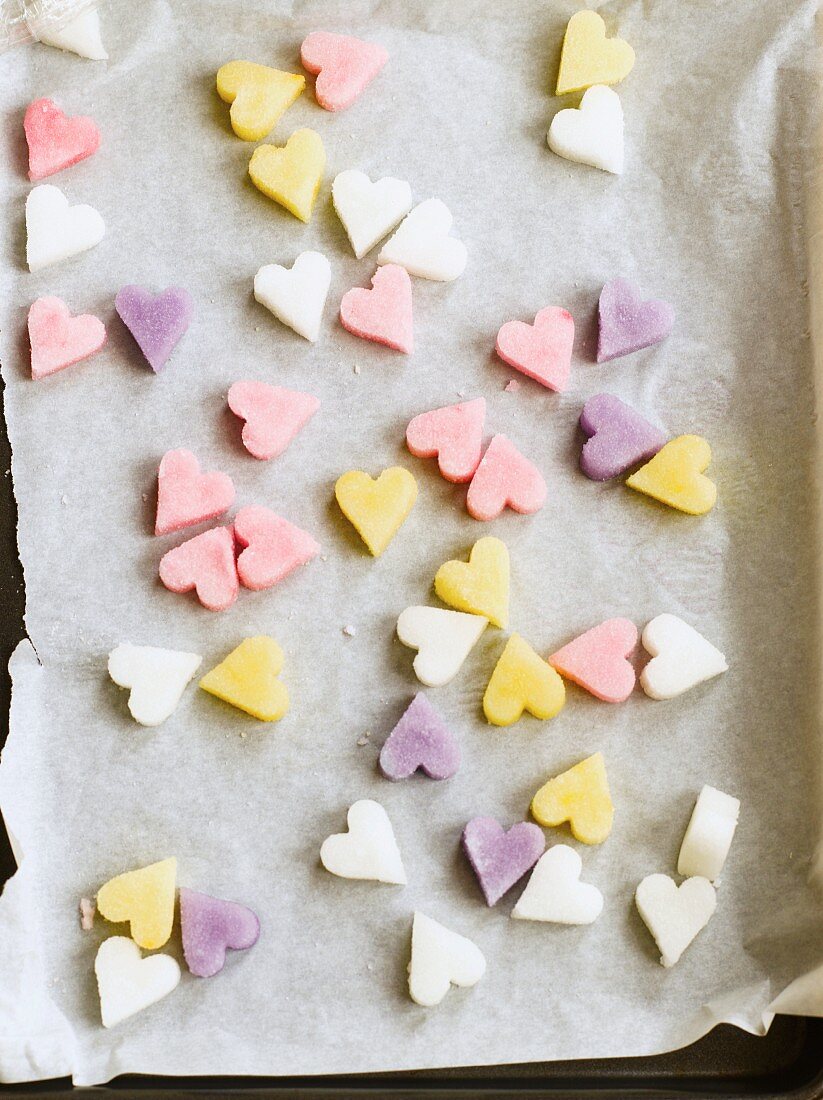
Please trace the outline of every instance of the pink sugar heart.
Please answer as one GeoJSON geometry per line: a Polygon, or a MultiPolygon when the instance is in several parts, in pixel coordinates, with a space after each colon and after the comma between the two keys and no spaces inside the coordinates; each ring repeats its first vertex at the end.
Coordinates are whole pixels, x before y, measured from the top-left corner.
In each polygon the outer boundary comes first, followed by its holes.
{"type": "Polygon", "coordinates": [[[238,381],[232,385],[228,393],[228,403],[232,412],[245,421],[242,432],[242,442],[250,454],[261,460],[268,460],[278,456],[282,453],[319,408],[320,401],[312,395],[255,381],[238,381]]]}
{"type": "Polygon", "coordinates": [[[492,439],[474,475],[467,493],[467,509],[475,519],[487,521],[495,518],[507,507],[524,514],[531,514],[540,510],[545,502],[547,491],[545,480],[539,470],[503,435],[496,435],[492,439]]]}
{"type": "Polygon", "coordinates": [[[32,102],[27,109],[24,118],[24,129],[29,151],[29,179],[33,181],[42,179],[60,171],[90,156],[98,149],[100,142],[99,131],[93,119],[86,116],[67,117],[53,101],[46,97],[32,102]]]}
{"type": "Polygon", "coordinates": [[[407,428],[406,441],[409,452],[420,458],[437,457],[440,473],[445,479],[456,483],[467,482],[471,479],[479,464],[482,450],[482,437],[486,408],[485,398],[478,399],[445,407],[422,413],[412,419],[407,428]]]}
{"type": "Polygon", "coordinates": [[[378,268],[372,278],[372,289],[356,288],[350,289],[343,297],[340,307],[340,321],[348,331],[361,338],[379,343],[408,354],[413,351],[413,326],[411,280],[406,269],[395,264],[386,264],[378,268]]]}
{"type": "Polygon", "coordinates": [[[31,305],[28,316],[28,328],[31,350],[31,373],[33,379],[40,379],[63,369],[86,358],[102,348],[106,342],[106,330],[103,324],[97,317],[87,314],[72,317],[68,308],[62,300],[56,297],[44,297],[37,300],[31,305]]]}
{"type": "Polygon", "coordinates": [[[238,594],[239,588],[235,556],[235,542],[231,527],[217,527],[209,530],[188,540],[165,554],[159,563],[159,577],[164,586],[172,592],[185,593],[194,590],[202,605],[212,611],[225,610],[233,604],[238,594]]]}
{"type": "Polygon", "coordinates": [[[312,32],[301,45],[301,62],[307,71],[316,75],[315,94],[318,103],[327,111],[338,111],[346,108],[354,102],[384,66],[389,55],[382,46],[351,36],[339,35],[326,32],[312,32]]]}
{"type": "Polygon", "coordinates": [[[538,312],[532,325],[517,320],[506,322],[498,331],[496,343],[497,354],[505,362],[553,391],[562,392],[568,383],[574,335],[574,320],[567,310],[557,307],[546,307],[538,312]]]}
{"type": "Polygon", "coordinates": [[[244,950],[254,945],[259,938],[260,923],[255,913],[246,906],[182,887],[179,891],[180,921],[184,958],[191,973],[199,977],[211,977],[223,969],[227,949],[244,950]]]}
{"type": "Polygon", "coordinates": [[[231,478],[220,472],[203,473],[198,460],[193,453],[185,449],[168,451],[161,461],[158,473],[158,498],[155,531],[155,535],[164,535],[217,517],[224,513],[234,502],[235,492],[231,478]]]}
{"type": "Polygon", "coordinates": [[[237,513],[234,523],[234,531],[238,544],[243,547],[237,561],[237,570],[240,581],[247,589],[260,590],[271,587],[280,581],[296,568],[306,563],[319,553],[320,548],[311,535],[263,506],[246,506],[237,513]]]}
{"type": "Polygon", "coordinates": [[[636,676],[633,666],[627,659],[637,645],[638,633],[634,624],[625,618],[612,618],[587,631],[550,656],[547,661],[563,676],[571,680],[605,702],[617,703],[626,700],[634,689],[636,676]]]}

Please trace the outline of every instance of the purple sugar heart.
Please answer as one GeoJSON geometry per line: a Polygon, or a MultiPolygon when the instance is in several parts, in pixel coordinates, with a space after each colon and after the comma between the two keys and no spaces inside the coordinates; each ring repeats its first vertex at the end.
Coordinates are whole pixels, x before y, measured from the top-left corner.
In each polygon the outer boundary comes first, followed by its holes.
{"type": "Polygon", "coordinates": [[[580,415],[580,427],[589,438],[583,446],[580,459],[581,470],[588,477],[597,481],[604,481],[619,475],[634,466],[649,459],[659,451],[667,441],[666,435],[617,397],[605,392],[588,399],[580,415]]]}
{"type": "Polygon", "coordinates": [[[545,846],[544,834],[537,825],[526,822],[517,823],[507,831],[492,817],[479,817],[471,820],[463,831],[462,841],[465,852],[477,877],[488,905],[492,906],[521,878],[533,867],[543,853],[545,846]]]}
{"type": "Polygon", "coordinates": [[[216,898],[181,886],[179,890],[180,916],[184,958],[191,973],[200,977],[210,977],[216,974],[224,967],[226,949],[241,950],[249,948],[257,942],[260,931],[260,922],[252,910],[241,904],[216,898]]]}
{"type": "Polygon", "coordinates": [[[432,779],[446,779],[454,775],[460,764],[461,756],[459,747],[443,719],[422,693],[418,692],[388,737],[381,750],[379,760],[380,767],[384,775],[391,780],[401,780],[409,777],[419,768],[432,779]]]}
{"type": "Polygon", "coordinates": [[[131,333],[153,370],[157,373],[164,367],[178,342],[186,331],[192,319],[194,306],[190,293],[182,287],[170,287],[156,294],[140,286],[126,285],[119,290],[115,299],[115,309],[131,333]]]}
{"type": "Polygon", "coordinates": [[[599,301],[599,328],[597,362],[602,363],[631,353],[659,342],[671,333],[675,318],[674,308],[665,301],[652,299],[643,301],[635,285],[626,280],[617,278],[603,286],[599,301]]]}

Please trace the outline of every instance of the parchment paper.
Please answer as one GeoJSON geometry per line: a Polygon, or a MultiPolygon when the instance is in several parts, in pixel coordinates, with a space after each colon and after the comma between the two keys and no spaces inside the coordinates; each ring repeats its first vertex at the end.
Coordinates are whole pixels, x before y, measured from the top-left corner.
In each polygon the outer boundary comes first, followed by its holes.
{"type": "Polygon", "coordinates": [[[0,1079],[14,1081],[70,1074],[83,1085],[129,1071],[173,1074],[316,1073],[655,1053],[690,1042],[722,1019],[762,1033],[773,997],[799,977],[786,1009],[807,1012],[821,981],[807,977],[823,956],[820,904],[808,882],[819,831],[817,476],[804,203],[813,168],[817,76],[813,2],[632,2],[603,4],[602,14],[637,50],[637,66],[619,90],[627,119],[627,170],[621,179],[560,160],[545,147],[560,43],[574,2],[177,2],[152,1],[103,9],[107,65],[32,46],[0,58],[3,99],[3,366],[30,640],[14,653],[11,734],[0,771],[0,802],[23,864],[0,901],[0,1079]],[[404,606],[431,601],[435,569],[490,532],[508,542],[513,568],[511,625],[544,654],[611,614],[644,623],[663,610],[680,614],[728,654],[730,672],[674,701],[604,705],[572,686],[560,717],[501,730],[485,725],[479,700],[506,636],[489,628],[456,680],[429,695],[459,735],[465,762],[452,781],[388,783],[375,771],[378,748],[419,685],[392,630],[404,606]],[[251,904],[264,924],[260,943],[208,982],[186,975],[173,996],[109,1033],[101,1028],[93,974],[95,949],[116,925],[80,932],[76,904],[115,873],[175,854],[181,883],[251,904]],[[541,782],[597,749],[604,752],[617,813],[610,840],[583,853],[585,876],[606,894],[605,913],[591,928],[562,928],[509,920],[514,894],[489,911],[458,845],[463,824],[478,813],[520,821],[541,782]],[[317,535],[324,555],[269,593],[243,593],[230,612],[215,615],[158,585],[157,561],[175,540],[152,536],[156,465],[171,447],[186,447],[236,480],[238,504],[265,503],[317,535]],[[275,142],[306,124],[321,133],[329,158],[313,222],[305,227],[254,190],[245,173],[253,147],[235,139],[213,85],[218,65],[238,56],[298,71],[299,42],[315,28],[357,33],[385,44],[392,58],[367,95],[339,117],[320,110],[309,89],[275,128],[275,142]],[[338,300],[351,285],[368,285],[376,253],[356,262],[329,201],[330,181],[345,167],[409,179],[416,199],[443,198],[471,255],[465,275],[451,286],[414,281],[416,351],[409,359],[351,337],[337,323],[338,300]],[[136,726],[106,672],[106,655],[121,640],[200,651],[209,669],[244,637],[264,631],[282,643],[292,710],[276,727],[258,724],[192,687],[174,717],[154,732],[136,726]],[[594,485],[579,474],[577,416],[586,397],[615,392],[673,434],[696,431],[710,439],[720,503],[706,518],[680,516],[616,484],[594,485]],[[403,449],[404,428],[414,413],[481,393],[488,401],[487,430],[506,433],[544,469],[551,493],[541,514],[476,524],[457,489],[403,449]],[[23,109],[41,94],[97,119],[104,139],[96,156],[53,179],[73,202],[91,202],[106,218],[107,236],[94,251],[32,276],[25,270],[23,109]],[[632,903],[635,886],[648,872],[673,872],[695,796],[706,781],[742,799],[741,819],[712,921],[673,971],[665,971],[632,903]],[[578,330],[570,389],[560,397],[523,378],[518,392],[503,391],[513,373],[492,354],[498,325],[553,303],[570,308],[578,330]],[[414,511],[383,558],[372,560],[331,501],[334,478],[350,467],[377,471],[398,461],[414,472],[422,490],[414,511]],[[428,1011],[412,1004],[404,983],[414,908],[475,939],[489,961],[484,981],[428,1011]],[[264,465],[246,455],[224,397],[231,382],[249,376],[315,392],[322,410],[281,458],[264,465]],[[409,877],[406,889],[337,880],[318,866],[322,838],[344,828],[347,806],[362,797],[380,799],[392,818],[409,877]],[[619,274],[677,305],[677,328],[663,345],[609,365],[594,364],[594,315],[601,284],[619,274]],[[320,341],[310,347],[251,298],[254,271],[310,248],[327,253],[334,274],[320,341]],[[110,344],[95,358],[39,384],[30,381],[24,322],[30,302],[47,293],[106,320],[110,344]],[[197,316],[167,371],[155,378],[113,312],[114,294],[126,282],[189,287],[197,316]]]}

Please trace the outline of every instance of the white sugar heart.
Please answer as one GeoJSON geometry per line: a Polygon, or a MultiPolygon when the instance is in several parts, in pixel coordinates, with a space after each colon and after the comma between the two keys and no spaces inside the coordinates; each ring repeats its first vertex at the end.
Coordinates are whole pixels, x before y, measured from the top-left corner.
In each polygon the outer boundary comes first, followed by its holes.
{"type": "Polygon", "coordinates": [[[81,57],[93,60],[108,60],[108,55],[102,41],[98,9],[88,9],[58,29],[46,21],[28,24],[35,38],[41,43],[75,53],[81,57]]]}
{"type": "Polygon", "coordinates": [[[181,973],[178,963],[168,955],[156,954],[143,958],[140,949],[130,938],[115,935],[103,941],[95,958],[95,968],[101,1007],[101,1019],[104,1027],[112,1027],[162,999],[174,990],[180,981],[181,973]]]}
{"type": "Polygon", "coordinates": [[[329,261],[323,254],[315,251],[305,251],[298,256],[291,269],[274,264],[264,266],[259,269],[254,280],[254,295],[257,301],[266,307],[280,320],[310,342],[315,342],[319,334],[320,324],[330,284],[331,272],[329,261]]]}
{"type": "Polygon", "coordinates": [[[400,853],[389,818],[382,805],[372,800],[359,800],[351,806],[347,814],[348,833],[330,835],[322,844],[320,854],[322,864],[331,873],[345,878],[374,880],[390,884],[405,885],[407,880],[400,853]]]}
{"type": "Polygon", "coordinates": [[[701,876],[713,882],[718,880],[729,851],[736,830],[740,808],[740,800],[708,785],[704,785],[698,797],[680,849],[677,867],[678,874],[685,876],[701,876]]]}
{"type": "Polygon", "coordinates": [[[486,969],[486,961],[481,951],[472,941],[451,931],[417,910],[413,919],[411,954],[409,966],[409,989],[411,997],[418,1004],[429,1007],[441,1002],[452,984],[463,987],[474,986],[483,976],[486,969]]]}
{"type": "Polygon", "coordinates": [[[543,854],[534,868],[526,887],[511,914],[513,918],[576,925],[592,924],[597,918],[603,909],[603,896],[595,886],[580,882],[582,860],[578,853],[568,845],[556,844],[543,854]]]}
{"type": "Polygon", "coordinates": [[[637,908],[641,917],[654,938],[661,953],[661,964],[668,969],[675,964],[700,931],[707,925],[716,908],[716,895],[714,887],[707,879],[700,877],[687,878],[678,888],[671,878],[663,874],[654,874],[644,878],[637,888],[635,897],[637,908]]]}
{"type": "Polygon", "coordinates": [[[392,237],[385,243],[378,256],[378,264],[396,264],[405,268],[409,274],[437,281],[452,281],[464,272],[468,253],[463,242],[449,235],[453,221],[452,213],[439,199],[429,199],[416,206],[406,217],[392,237]]]}
{"type": "Polygon", "coordinates": [[[72,206],[59,188],[50,184],[42,184],[33,188],[26,201],[27,259],[30,271],[36,271],[86,250],[99,243],[105,232],[105,225],[102,217],[92,206],[81,204],[72,206]]]}
{"type": "Polygon", "coordinates": [[[404,610],[397,620],[397,635],[402,644],[418,650],[413,663],[415,674],[422,683],[430,687],[442,686],[450,681],[456,674],[488,624],[488,620],[484,616],[423,606],[414,606],[404,610]]]}
{"type": "Polygon", "coordinates": [[[640,675],[640,682],[647,695],[658,700],[673,698],[702,682],[727,671],[728,665],[723,654],[692,627],[675,615],[664,613],[649,622],[642,633],[642,645],[653,656],[640,675]]]}
{"type": "Polygon", "coordinates": [[[151,727],[159,725],[173,713],[179,703],[185,689],[202,662],[202,657],[196,654],[162,648],[122,643],[109,654],[108,670],[112,680],[119,686],[130,690],[128,706],[133,717],[139,724],[151,727]]]}
{"type": "Polygon", "coordinates": [[[618,94],[605,85],[596,85],[586,91],[581,101],[579,109],[565,109],[558,112],[552,120],[548,134],[548,143],[553,152],[566,159],[595,167],[614,174],[621,174],[624,166],[624,124],[622,107],[618,94]]]}
{"type": "Polygon", "coordinates": [[[391,177],[384,177],[373,183],[364,172],[349,169],[340,173],[335,177],[332,187],[332,198],[335,209],[345,229],[357,258],[362,258],[401,221],[411,208],[412,202],[411,188],[408,182],[391,177]]]}

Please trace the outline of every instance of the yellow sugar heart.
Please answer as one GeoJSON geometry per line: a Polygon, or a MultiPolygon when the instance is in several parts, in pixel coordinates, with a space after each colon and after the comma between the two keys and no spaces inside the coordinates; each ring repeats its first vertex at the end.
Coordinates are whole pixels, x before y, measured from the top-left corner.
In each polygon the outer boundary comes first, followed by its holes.
{"type": "Polygon", "coordinates": [[[162,947],[168,940],[171,934],[174,916],[176,873],[176,858],[169,858],[145,867],[119,875],[105,883],[97,894],[97,909],[104,918],[115,923],[130,922],[131,937],[141,948],[152,950],[162,947]]]}
{"type": "Polygon", "coordinates": [[[287,109],[305,89],[305,77],[247,61],[236,60],[223,65],[218,71],[216,80],[217,92],[223,101],[231,104],[230,121],[236,135],[246,141],[257,141],[267,136],[287,109]]]}
{"type": "Polygon", "coordinates": [[[494,625],[504,628],[508,625],[510,564],[507,547],[502,541],[494,537],[486,536],[477,541],[470,552],[468,563],[455,560],[446,561],[438,570],[434,582],[435,592],[442,601],[459,610],[485,616],[494,625]]]}
{"type": "Polygon", "coordinates": [[[600,844],[608,837],[612,827],[614,813],[603,756],[598,752],[585,759],[567,771],[549,780],[535,795],[531,804],[531,813],[542,826],[555,827],[568,821],[573,835],[578,840],[589,845],[600,844]]]}
{"type": "Polygon", "coordinates": [[[507,726],[517,722],[525,710],[540,719],[552,719],[562,708],[565,701],[565,687],[561,676],[530,647],[517,633],[511,635],[490,679],[483,697],[483,710],[488,721],[494,725],[507,726]]]}
{"type": "Polygon", "coordinates": [[[283,147],[262,144],[254,151],[249,164],[249,174],[256,187],[266,195],[284,207],[305,223],[309,221],[325,167],[326,157],[321,138],[314,130],[304,128],[294,132],[283,147]]]}
{"type": "Polygon", "coordinates": [[[262,721],[277,721],[285,715],[289,707],[288,689],[277,678],[283,664],[283,651],[275,640],[267,636],[255,636],[246,639],[199,681],[199,686],[207,692],[262,721]]]}
{"type": "Polygon", "coordinates": [[[387,547],[409,514],[416,500],[418,491],[416,480],[408,470],[400,467],[393,467],[383,471],[376,480],[363,471],[350,471],[340,476],[335,484],[335,496],[342,511],[358,532],[373,556],[380,556],[387,547]]]}
{"type": "Polygon", "coordinates": [[[594,10],[582,10],[573,15],[566,28],[561,55],[556,92],[558,96],[573,92],[582,91],[593,85],[612,85],[620,82],[628,75],[634,64],[635,56],[633,48],[621,38],[606,38],[606,26],[601,16],[594,10]]]}
{"type": "Polygon", "coordinates": [[[652,497],[678,510],[695,515],[705,514],[715,505],[717,494],[717,486],[701,472],[708,467],[711,460],[711,448],[707,441],[701,437],[693,435],[683,435],[670,441],[647,463],[626,480],[629,487],[652,497]]]}

